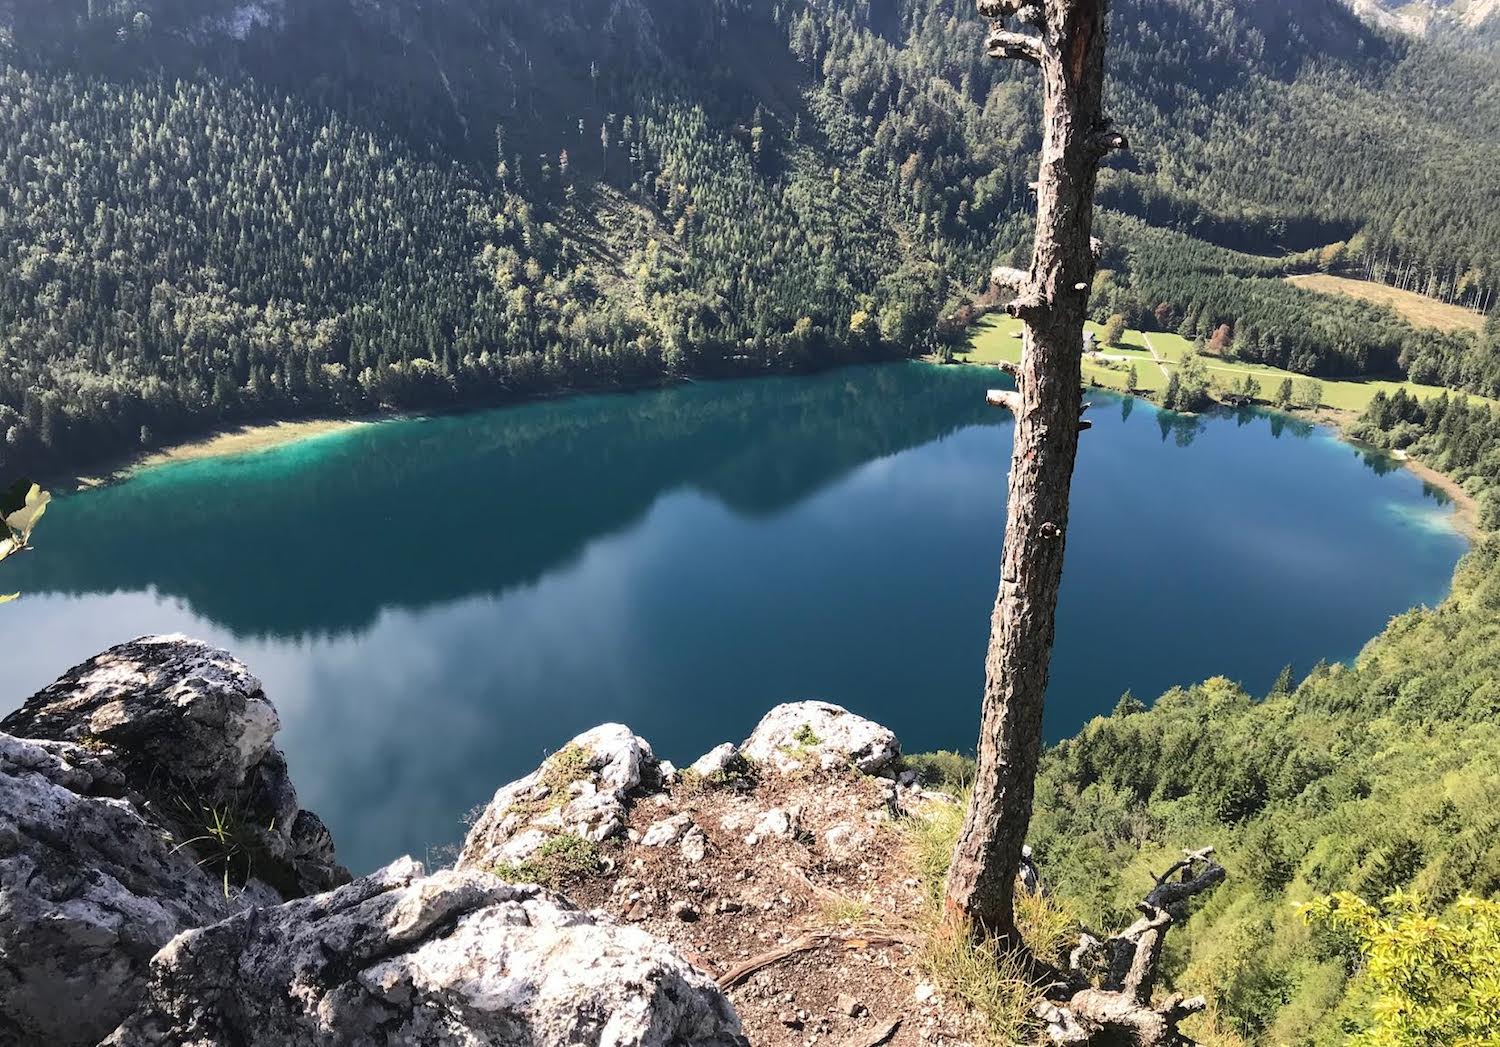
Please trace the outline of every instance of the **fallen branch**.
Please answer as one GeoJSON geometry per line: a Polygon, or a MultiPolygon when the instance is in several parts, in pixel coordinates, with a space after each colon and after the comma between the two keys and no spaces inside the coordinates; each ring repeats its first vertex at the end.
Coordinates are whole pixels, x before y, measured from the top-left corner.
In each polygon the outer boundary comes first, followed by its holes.
{"type": "Polygon", "coordinates": [[[1048,1041],[1058,1047],[1101,1047],[1105,1044],[1127,1043],[1141,1047],[1179,1047],[1193,1043],[1179,1032],[1179,1022],[1207,1006],[1203,998],[1173,994],[1157,1006],[1151,1004],[1165,932],[1178,920],[1186,917],[1187,901],[1221,884],[1227,875],[1210,847],[1188,852],[1159,877],[1138,908],[1141,916],[1123,931],[1103,941],[1085,932],[1069,958],[1069,970],[1056,986],[1067,999],[1045,1001],[1038,1005],[1036,1015],[1045,1022],[1048,1041]],[[1101,961],[1106,966],[1098,986],[1090,977],[1101,961]]]}
{"type": "Polygon", "coordinates": [[[880,931],[865,933],[852,932],[847,934],[823,931],[805,933],[793,940],[744,961],[718,978],[717,983],[722,990],[729,990],[759,971],[789,958],[824,947],[838,945],[848,950],[913,944],[909,938],[880,931]]]}

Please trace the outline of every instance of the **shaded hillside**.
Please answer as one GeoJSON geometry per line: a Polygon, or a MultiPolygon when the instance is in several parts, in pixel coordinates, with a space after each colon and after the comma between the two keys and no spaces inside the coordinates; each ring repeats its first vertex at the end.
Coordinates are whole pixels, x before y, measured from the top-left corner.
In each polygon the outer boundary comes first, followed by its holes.
{"type": "MultiPolygon", "coordinates": [[[[717,0],[570,0],[555,4],[357,0],[3,0],[0,28],[0,471],[59,469],[243,419],[498,403],[558,390],[644,386],[691,374],[753,374],[928,352],[953,331],[938,321],[980,290],[995,261],[1016,259],[1026,243],[1038,115],[1027,72],[983,56],[984,23],[961,0],[717,0]]],[[[1419,336],[1387,313],[1345,310],[1312,328],[1302,320],[1318,303],[1275,277],[1316,267],[1347,268],[1465,304],[1485,304],[1500,290],[1499,166],[1500,101],[1491,60],[1373,33],[1334,0],[1120,0],[1113,9],[1113,109],[1135,148],[1104,176],[1101,200],[1158,230],[1117,224],[1096,309],[1146,327],[1164,304],[1192,334],[1248,324],[1253,358],[1316,373],[1398,372],[1423,352],[1419,336]],[[1207,253],[1189,273],[1171,236],[1207,253]]],[[[1469,388],[1488,388],[1494,366],[1451,368],[1469,388]]],[[[1473,356],[1467,342],[1442,349],[1444,360],[1473,356]]]]}

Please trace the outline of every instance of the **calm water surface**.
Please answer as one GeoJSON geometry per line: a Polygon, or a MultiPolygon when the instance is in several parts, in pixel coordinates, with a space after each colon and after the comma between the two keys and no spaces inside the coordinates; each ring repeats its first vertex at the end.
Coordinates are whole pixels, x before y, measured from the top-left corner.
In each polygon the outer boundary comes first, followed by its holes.
{"type": "MultiPolygon", "coordinates": [[[[357,871],[455,839],[461,815],[579,731],[607,719],[626,722],[679,763],[746,733],[772,703],[811,696],[836,701],[893,727],[910,750],[972,745],[1001,539],[1010,420],[982,403],[994,372],[908,365],[850,369],[809,378],[702,384],[657,393],[577,399],[461,416],[372,426],[249,456],[160,467],[118,486],[59,499],[38,534],[39,550],[5,573],[25,599],[0,610],[5,635],[3,713],[84,657],[143,632],[183,631],[233,650],[263,679],[285,722],[280,736],[303,802],[331,823],[342,858],[357,871]]],[[[1308,427],[1254,412],[1188,419],[1101,393],[1081,452],[1046,727],[1053,740],[1112,707],[1124,689],[1149,698],[1171,685],[1222,673],[1263,692],[1283,664],[1350,657],[1397,611],[1442,598],[1464,544],[1445,523],[1450,510],[1415,477],[1308,427]]]]}

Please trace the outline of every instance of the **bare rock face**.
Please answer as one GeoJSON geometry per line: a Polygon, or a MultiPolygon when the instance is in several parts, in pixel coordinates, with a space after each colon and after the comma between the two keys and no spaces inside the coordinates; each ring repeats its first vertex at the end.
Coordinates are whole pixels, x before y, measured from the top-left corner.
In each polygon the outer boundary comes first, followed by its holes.
{"type": "Polygon", "coordinates": [[[709,977],[688,964],[672,947],[644,932],[583,911],[533,885],[511,885],[483,872],[446,870],[425,878],[418,863],[406,858],[337,890],[269,909],[251,910],[175,939],[154,958],[146,1001],[105,1043],[116,1047],[170,1044],[210,1047],[269,1042],[289,1047],[391,1043],[423,1047],[602,1045],[610,1047],[736,1047],[745,1043],[735,1010],[709,977]]]}
{"type": "Polygon", "coordinates": [[[501,788],[476,820],[463,845],[457,867],[488,870],[498,865],[526,861],[555,836],[572,835],[597,843],[624,832],[628,802],[634,794],[659,790],[662,780],[661,767],[648,743],[620,724],[604,724],[578,736],[544,762],[535,772],[501,788]]]}
{"type": "Polygon", "coordinates": [[[152,821],[182,841],[204,836],[205,825],[232,829],[231,878],[261,881],[282,898],[297,897],[348,881],[348,872],[336,863],[329,833],[315,814],[300,810],[281,752],[271,744],[280,723],[257,678],[227,653],[180,635],[145,637],[117,646],[72,669],[0,722],[0,728],[23,738],[72,742],[90,748],[101,762],[117,769],[152,821]]]}
{"type": "Polygon", "coordinates": [[[250,905],[274,905],[349,879],[335,861],[330,835],[317,816],[299,809],[281,754],[271,743],[279,721],[256,679],[229,655],[183,637],[147,637],[112,649],[65,674],[4,720],[0,744],[0,1043],[95,1044],[132,1011],[143,990],[149,958],[179,932],[219,921],[250,905]]]}
{"type": "Polygon", "coordinates": [[[189,852],[173,849],[139,809],[124,797],[125,776],[88,750],[66,742],[34,742],[0,734],[0,1044],[93,1045],[131,1011],[141,993],[150,956],[180,931],[224,918],[244,902],[226,897],[218,882],[203,872],[189,852]]]}
{"type": "Polygon", "coordinates": [[[731,774],[742,768],[745,762],[737,746],[729,742],[724,742],[697,759],[688,769],[701,778],[712,778],[731,774]]]}
{"type": "Polygon", "coordinates": [[[809,769],[851,765],[868,775],[891,774],[900,756],[899,742],[889,729],[833,704],[819,701],[800,701],[776,706],[765,715],[740,750],[741,755],[761,765],[786,773],[809,769]]]}

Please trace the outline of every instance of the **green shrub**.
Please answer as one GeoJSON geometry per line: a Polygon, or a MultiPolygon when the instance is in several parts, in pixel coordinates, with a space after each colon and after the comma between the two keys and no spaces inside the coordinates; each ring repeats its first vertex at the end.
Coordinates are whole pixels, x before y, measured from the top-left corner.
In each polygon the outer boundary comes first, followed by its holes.
{"type": "Polygon", "coordinates": [[[536,883],[555,890],[594,874],[603,867],[597,846],[593,842],[575,834],[565,833],[550,837],[529,859],[519,863],[501,863],[490,870],[498,877],[511,883],[536,883]]]}

